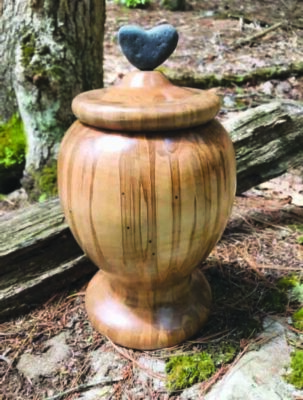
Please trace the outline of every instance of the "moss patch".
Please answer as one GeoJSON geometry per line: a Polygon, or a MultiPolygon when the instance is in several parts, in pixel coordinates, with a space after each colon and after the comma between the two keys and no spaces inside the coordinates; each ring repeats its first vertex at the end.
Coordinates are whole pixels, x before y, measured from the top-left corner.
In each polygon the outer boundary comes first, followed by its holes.
{"type": "Polygon", "coordinates": [[[216,344],[208,345],[204,351],[191,355],[183,355],[171,357],[166,364],[167,380],[167,387],[171,392],[184,389],[191,386],[196,383],[204,381],[211,377],[221,366],[231,362],[235,357],[239,350],[239,345],[233,343],[227,340],[216,344]]]}
{"type": "Polygon", "coordinates": [[[38,184],[39,190],[39,195],[38,200],[41,202],[45,201],[48,198],[57,195],[57,161],[53,160],[47,164],[42,168],[41,172],[37,173],[36,180],[38,184]]]}
{"type": "Polygon", "coordinates": [[[281,290],[288,290],[294,287],[300,283],[300,282],[299,278],[295,275],[289,275],[284,277],[283,277],[278,280],[277,285],[281,290]]]}
{"type": "Polygon", "coordinates": [[[191,356],[187,355],[172,357],[166,364],[165,368],[168,375],[167,379],[167,387],[170,391],[181,390],[191,386],[196,383],[203,381],[209,378],[216,370],[214,362],[211,356],[207,352],[202,352],[191,356]]]}
{"type": "Polygon", "coordinates": [[[22,120],[17,114],[14,114],[8,122],[4,123],[0,123],[0,192],[7,194],[20,186],[20,182],[25,164],[26,146],[26,137],[22,120]]]}
{"type": "Polygon", "coordinates": [[[301,308],[295,312],[292,317],[293,322],[293,326],[297,329],[303,331],[303,308],[301,308]]]}
{"type": "Polygon", "coordinates": [[[44,43],[41,43],[41,40],[38,35],[32,32],[25,32],[21,40],[21,63],[24,69],[24,74],[28,80],[32,82],[37,86],[56,86],[58,81],[66,79],[66,74],[64,68],[60,64],[61,60],[56,60],[54,55],[53,55],[50,47],[44,43]]]}
{"type": "Polygon", "coordinates": [[[16,113],[11,118],[7,123],[0,123],[0,168],[8,168],[16,164],[23,165],[25,160],[26,144],[26,137],[22,120],[16,113]]]}
{"type": "Polygon", "coordinates": [[[291,354],[291,370],[289,374],[288,374],[284,377],[287,382],[293,385],[298,389],[303,389],[303,350],[297,350],[291,354]]]}
{"type": "Polygon", "coordinates": [[[289,275],[278,280],[277,286],[286,293],[287,293],[287,295],[291,301],[296,302],[303,303],[303,285],[302,280],[303,279],[298,276],[294,275],[289,275]]]}

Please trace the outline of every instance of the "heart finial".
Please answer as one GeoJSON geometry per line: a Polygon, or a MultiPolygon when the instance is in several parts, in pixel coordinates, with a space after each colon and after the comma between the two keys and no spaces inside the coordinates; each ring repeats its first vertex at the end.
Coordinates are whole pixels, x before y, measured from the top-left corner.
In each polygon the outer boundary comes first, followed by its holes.
{"type": "Polygon", "coordinates": [[[177,30],[172,26],[168,24],[162,24],[146,31],[137,25],[126,25],[120,28],[118,35],[118,40],[123,53],[131,64],[143,71],[150,71],[154,69],[164,62],[173,52],[177,45],[179,36],[177,30]]]}

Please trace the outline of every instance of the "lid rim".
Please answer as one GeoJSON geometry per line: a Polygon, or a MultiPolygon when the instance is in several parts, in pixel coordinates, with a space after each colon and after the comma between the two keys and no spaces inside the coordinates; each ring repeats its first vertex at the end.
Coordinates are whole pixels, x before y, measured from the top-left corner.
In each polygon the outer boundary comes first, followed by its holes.
{"type": "Polygon", "coordinates": [[[137,131],[155,131],[179,129],[201,125],[214,118],[220,109],[220,100],[213,92],[196,89],[175,86],[159,71],[138,71],[127,75],[119,84],[110,88],[93,90],[82,93],[75,97],[72,103],[72,110],[76,117],[83,123],[99,128],[114,130],[137,131]]]}

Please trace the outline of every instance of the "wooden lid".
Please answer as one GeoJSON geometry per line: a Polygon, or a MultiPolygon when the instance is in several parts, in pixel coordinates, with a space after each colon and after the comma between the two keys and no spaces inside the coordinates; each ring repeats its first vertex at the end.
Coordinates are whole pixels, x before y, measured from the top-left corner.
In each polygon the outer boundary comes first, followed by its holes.
{"type": "Polygon", "coordinates": [[[128,131],[154,131],[180,129],[202,124],[214,118],[220,108],[220,102],[218,97],[210,91],[180,87],[173,85],[160,71],[135,71],[125,76],[120,83],[113,87],[85,92],[75,97],[72,104],[73,113],[83,123],[96,127],[113,130],[128,131]]]}

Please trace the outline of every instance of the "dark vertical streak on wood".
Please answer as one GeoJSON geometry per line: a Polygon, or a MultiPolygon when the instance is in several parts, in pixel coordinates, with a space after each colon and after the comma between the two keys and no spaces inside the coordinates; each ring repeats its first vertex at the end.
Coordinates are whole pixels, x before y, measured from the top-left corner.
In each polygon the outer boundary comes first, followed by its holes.
{"type": "MultiPolygon", "coordinates": [[[[78,150],[78,143],[77,136],[80,136],[81,141],[81,129],[78,125],[75,128],[75,138],[72,139],[75,141],[70,143],[71,150],[69,158],[64,161],[68,164],[67,171],[67,179],[68,184],[67,193],[67,204],[68,210],[67,210],[69,217],[70,223],[70,227],[72,231],[75,238],[79,245],[81,245],[81,243],[78,231],[75,220],[73,215],[72,200],[73,195],[74,197],[72,182],[74,163],[77,159],[76,155],[78,150]]],[[[72,136],[72,131],[71,134],[72,136]]]]}
{"type": "Polygon", "coordinates": [[[220,162],[222,169],[223,175],[224,191],[225,195],[227,192],[227,188],[231,187],[230,186],[229,181],[229,175],[226,170],[226,161],[224,156],[223,153],[222,149],[220,149],[220,162]]]}
{"type": "Polygon", "coordinates": [[[206,254],[208,254],[210,247],[210,240],[212,236],[212,232],[210,232],[211,228],[210,224],[211,220],[211,215],[213,208],[215,205],[213,204],[212,193],[211,167],[209,162],[210,158],[208,154],[204,160],[201,156],[200,159],[200,166],[202,173],[203,177],[205,206],[205,214],[206,218],[205,219],[204,232],[208,232],[207,237],[207,241],[204,242],[204,247],[203,256],[205,257],[206,254]]]}
{"type": "Polygon", "coordinates": [[[95,154],[96,150],[96,142],[93,140],[91,143],[91,152],[92,166],[92,170],[90,179],[89,202],[89,221],[92,232],[93,241],[98,255],[98,261],[102,263],[105,263],[105,259],[103,254],[101,248],[98,238],[94,222],[92,206],[93,199],[94,193],[94,189],[96,185],[95,179],[97,162],[98,162],[98,158],[95,154]]]}
{"type": "Polygon", "coordinates": [[[150,171],[149,170],[150,178],[150,198],[147,204],[148,208],[147,214],[148,218],[147,224],[148,226],[148,238],[152,241],[148,255],[150,258],[151,263],[147,263],[147,265],[151,264],[153,266],[152,270],[158,275],[157,260],[157,221],[156,198],[156,181],[155,177],[156,161],[155,141],[148,140],[149,157],[150,171]]]}
{"type": "Polygon", "coordinates": [[[190,236],[189,245],[187,252],[189,255],[191,252],[191,250],[193,243],[194,238],[196,233],[197,223],[197,194],[195,194],[194,201],[194,208],[193,206],[194,211],[193,216],[194,219],[192,227],[190,236]]]}
{"type": "Polygon", "coordinates": [[[127,187],[126,174],[127,163],[126,156],[122,153],[120,157],[119,164],[120,191],[121,201],[121,234],[122,238],[123,258],[123,263],[125,267],[127,263],[127,256],[126,252],[127,246],[127,228],[128,224],[127,215],[128,211],[127,209],[128,199],[130,195],[127,187]]]}
{"type": "Polygon", "coordinates": [[[170,162],[171,186],[172,221],[172,238],[171,249],[170,268],[174,268],[178,254],[178,250],[180,246],[181,226],[181,214],[182,210],[181,205],[181,191],[180,174],[180,170],[179,159],[177,151],[178,147],[178,143],[176,143],[175,146],[172,146],[172,154],[169,155],[170,162]]]}
{"type": "MultiPolygon", "coordinates": [[[[138,184],[138,224],[139,228],[138,235],[138,243],[140,254],[140,256],[143,262],[145,262],[145,254],[143,246],[142,229],[142,225],[141,210],[142,202],[141,191],[142,185],[141,174],[141,170],[138,184]]],[[[146,246],[147,248],[147,243],[146,246]]]]}

